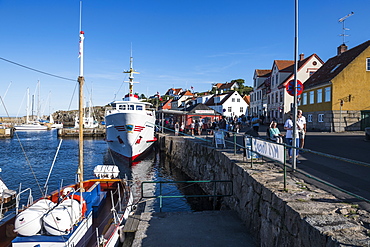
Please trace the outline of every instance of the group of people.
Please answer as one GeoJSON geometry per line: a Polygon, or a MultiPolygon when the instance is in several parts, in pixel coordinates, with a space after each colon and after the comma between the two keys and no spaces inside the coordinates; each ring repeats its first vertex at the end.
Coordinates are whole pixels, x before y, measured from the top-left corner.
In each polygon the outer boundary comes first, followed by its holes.
{"type": "MultiPolygon", "coordinates": [[[[292,146],[293,142],[293,138],[295,141],[295,146],[300,148],[303,149],[304,147],[304,143],[306,131],[306,119],[303,115],[301,110],[297,110],[297,118],[295,122],[296,126],[296,130],[295,137],[293,137],[293,131],[294,125],[293,118],[293,114],[290,114],[284,125],[284,129],[286,130],[286,137],[285,135],[286,143],[287,145],[292,146]]],[[[277,127],[277,123],[276,121],[272,121],[269,129],[270,139],[277,142],[278,143],[283,143],[283,136],[280,132],[280,131],[277,127]]],[[[292,148],[288,148],[289,158],[289,162],[291,162],[293,154],[293,152],[292,148]]],[[[298,156],[299,152],[297,150],[296,155],[297,158],[298,156]]],[[[301,162],[297,159],[297,163],[301,162]]]]}

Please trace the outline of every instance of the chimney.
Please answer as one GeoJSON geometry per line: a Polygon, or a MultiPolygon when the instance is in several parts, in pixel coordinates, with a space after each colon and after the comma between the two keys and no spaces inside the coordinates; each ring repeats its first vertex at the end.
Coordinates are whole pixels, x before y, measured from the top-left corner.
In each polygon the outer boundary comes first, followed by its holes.
{"type": "Polygon", "coordinates": [[[302,52],[299,56],[299,60],[301,61],[304,60],[304,54],[302,52]]]}
{"type": "Polygon", "coordinates": [[[337,55],[339,55],[345,52],[345,50],[346,52],[348,47],[347,47],[344,43],[340,45],[337,49],[337,55]]]}

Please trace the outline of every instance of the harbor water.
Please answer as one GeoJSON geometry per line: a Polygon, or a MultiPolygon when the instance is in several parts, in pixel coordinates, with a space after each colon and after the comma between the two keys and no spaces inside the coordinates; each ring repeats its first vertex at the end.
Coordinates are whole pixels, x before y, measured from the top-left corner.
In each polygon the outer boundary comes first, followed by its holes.
{"type": "MultiPolygon", "coordinates": [[[[46,191],[50,192],[58,189],[62,186],[70,184],[75,182],[77,178],[78,154],[78,138],[58,138],[56,130],[48,131],[16,131],[14,137],[10,139],[0,139],[0,167],[2,171],[0,175],[8,188],[18,191],[28,188],[32,189],[33,198],[38,199],[46,191]]],[[[141,184],[144,181],[173,181],[172,172],[165,170],[159,154],[154,151],[147,157],[141,161],[130,165],[125,161],[114,157],[109,151],[106,142],[101,138],[96,139],[86,138],[84,141],[84,180],[89,179],[94,177],[93,170],[96,165],[103,164],[116,164],[120,170],[120,176],[126,178],[131,182],[134,195],[135,201],[140,201],[142,193],[141,184]]],[[[192,211],[192,208],[184,198],[170,198],[165,200],[162,209],[167,212],[182,211],[192,211]]],[[[177,184],[169,184],[162,187],[162,194],[173,195],[181,195],[182,193],[177,184]]],[[[143,192],[144,196],[159,195],[159,185],[148,183],[143,188],[143,192]]],[[[146,210],[154,212],[159,212],[159,201],[154,199],[149,198],[142,200],[146,200],[146,210]]]]}

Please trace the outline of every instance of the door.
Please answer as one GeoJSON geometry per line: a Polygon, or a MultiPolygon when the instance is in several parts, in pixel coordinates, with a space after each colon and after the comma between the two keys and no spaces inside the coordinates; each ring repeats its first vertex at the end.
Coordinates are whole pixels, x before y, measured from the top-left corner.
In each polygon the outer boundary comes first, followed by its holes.
{"type": "Polygon", "coordinates": [[[366,127],[370,127],[370,111],[368,110],[364,111],[361,111],[361,130],[365,130],[366,127]]]}

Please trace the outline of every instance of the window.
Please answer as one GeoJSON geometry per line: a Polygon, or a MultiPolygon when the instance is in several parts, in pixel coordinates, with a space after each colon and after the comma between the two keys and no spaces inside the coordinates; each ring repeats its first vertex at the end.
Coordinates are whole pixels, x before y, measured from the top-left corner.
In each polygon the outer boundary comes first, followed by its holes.
{"type": "Polygon", "coordinates": [[[274,95],[276,95],[276,101],[275,102],[277,103],[279,99],[278,96],[278,92],[274,95]]]}
{"type": "Polygon", "coordinates": [[[129,105],[128,108],[128,110],[134,110],[134,105],[129,105]]]}
{"type": "Polygon", "coordinates": [[[228,107],[228,112],[232,112],[232,107],[228,107]]]}
{"type": "Polygon", "coordinates": [[[240,107],[240,112],[243,113],[244,111],[243,107],[240,107]]]}
{"type": "Polygon", "coordinates": [[[331,88],[330,87],[326,87],[325,90],[325,102],[330,102],[331,96],[331,88]]]}
{"type": "Polygon", "coordinates": [[[324,114],[318,114],[318,122],[324,122],[324,114]]]}
{"type": "Polygon", "coordinates": [[[136,110],[143,110],[143,106],[139,105],[137,105],[136,108],[136,110]]]}
{"type": "Polygon", "coordinates": [[[309,102],[310,104],[314,104],[315,103],[314,100],[314,91],[310,91],[309,94],[310,98],[309,102]]]}
{"type": "Polygon", "coordinates": [[[365,70],[370,71],[370,58],[367,58],[366,61],[366,67],[367,69],[365,70]]]}
{"type": "Polygon", "coordinates": [[[322,89],[318,89],[317,92],[317,103],[321,103],[322,101],[322,89]]]}
{"type": "Polygon", "coordinates": [[[240,102],[240,98],[237,98],[237,102],[240,102]]]}
{"type": "Polygon", "coordinates": [[[235,102],[235,98],[232,98],[232,102],[235,102]]]}
{"type": "Polygon", "coordinates": [[[119,105],[119,110],[126,110],[126,105],[119,105]]]}
{"type": "Polygon", "coordinates": [[[302,105],[307,105],[307,93],[303,93],[302,96],[302,105]]]}
{"type": "Polygon", "coordinates": [[[307,117],[307,122],[312,122],[312,114],[308,114],[307,117]]]}
{"type": "Polygon", "coordinates": [[[280,102],[283,102],[283,91],[280,91],[280,102]]]}

